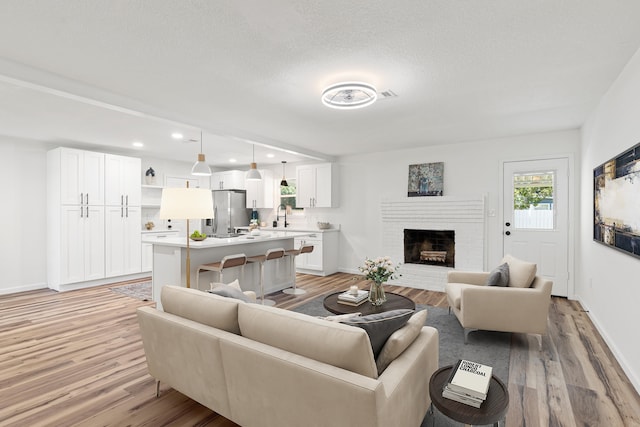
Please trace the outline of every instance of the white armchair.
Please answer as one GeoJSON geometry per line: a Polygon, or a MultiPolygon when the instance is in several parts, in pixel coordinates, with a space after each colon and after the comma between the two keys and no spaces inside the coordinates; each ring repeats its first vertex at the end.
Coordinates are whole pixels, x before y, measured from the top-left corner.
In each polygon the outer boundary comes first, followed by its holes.
{"type": "Polygon", "coordinates": [[[546,334],[552,282],[536,275],[529,288],[489,286],[485,285],[490,273],[486,272],[472,272],[450,271],[448,275],[448,282],[446,286],[446,292],[449,308],[455,315],[464,329],[466,343],[469,332],[476,330],[484,330],[536,334],[541,348],[541,335],[546,334]]]}

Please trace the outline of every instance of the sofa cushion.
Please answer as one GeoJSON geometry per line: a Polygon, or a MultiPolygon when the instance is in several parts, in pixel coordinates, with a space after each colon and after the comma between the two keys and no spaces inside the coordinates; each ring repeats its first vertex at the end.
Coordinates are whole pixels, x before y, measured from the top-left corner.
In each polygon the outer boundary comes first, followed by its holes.
{"type": "Polygon", "coordinates": [[[382,348],[379,355],[376,360],[376,363],[379,375],[387,368],[389,364],[404,352],[414,341],[419,334],[427,319],[427,310],[421,310],[414,313],[409,319],[405,325],[391,334],[382,348]]]}
{"type": "Polygon", "coordinates": [[[331,322],[311,316],[282,309],[255,304],[238,304],[238,318],[241,334],[247,338],[324,363],[351,371],[372,378],[377,378],[377,370],[371,346],[366,332],[359,328],[355,328],[336,322],[331,322]]]}
{"type": "Polygon", "coordinates": [[[509,287],[526,288],[530,287],[535,277],[537,268],[536,264],[524,261],[506,254],[502,261],[502,263],[506,262],[509,266],[509,287]]]}
{"type": "Polygon", "coordinates": [[[404,326],[413,314],[415,310],[405,309],[401,309],[372,314],[365,316],[355,317],[340,321],[344,324],[359,327],[365,330],[369,336],[374,356],[377,358],[382,348],[389,337],[397,330],[404,326]]]}
{"type": "Polygon", "coordinates": [[[487,277],[486,285],[491,286],[497,286],[504,287],[508,286],[509,282],[509,264],[505,262],[500,265],[490,272],[488,279],[487,277]]]}
{"type": "Polygon", "coordinates": [[[167,285],[162,287],[161,294],[161,301],[164,311],[178,316],[233,333],[239,334],[240,330],[238,322],[238,306],[241,302],[237,299],[227,298],[193,289],[176,286],[171,286],[167,285]]]}

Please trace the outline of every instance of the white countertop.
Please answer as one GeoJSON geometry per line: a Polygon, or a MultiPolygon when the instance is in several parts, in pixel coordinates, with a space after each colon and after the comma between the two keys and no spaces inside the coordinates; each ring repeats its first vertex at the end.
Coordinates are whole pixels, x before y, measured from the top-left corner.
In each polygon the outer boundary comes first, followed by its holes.
{"type": "Polygon", "coordinates": [[[158,229],[154,228],[150,230],[144,229],[141,230],[142,235],[143,234],[163,233],[171,232],[176,233],[177,233],[181,230],[175,229],[158,229]]]}
{"type": "MultiPolygon", "coordinates": [[[[202,241],[196,241],[190,240],[189,245],[191,249],[201,249],[255,243],[275,240],[290,239],[297,237],[307,236],[316,232],[293,231],[289,230],[285,231],[280,231],[272,229],[266,232],[263,228],[260,235],[254,236],[248,235],[244,235],[236,237],[226,238],[219,238],[209,237],[202,241]]],[[[180,247],[186,247],[187,242],[185,237],[167,237],[160,240],[156,240],[152,242],[154,245],[180,247]]]]}
{"type": "Polygon", "coordinates": [[[260,230],[265,232],[274,231],[300,232],[311,233],[316,233],[335,232],[340,231],[339,228],[321,229],[312,226],[304,227],[294,226],[296,227],[286,227],[288,228],[280,227],[261,227],[260,230]]]}

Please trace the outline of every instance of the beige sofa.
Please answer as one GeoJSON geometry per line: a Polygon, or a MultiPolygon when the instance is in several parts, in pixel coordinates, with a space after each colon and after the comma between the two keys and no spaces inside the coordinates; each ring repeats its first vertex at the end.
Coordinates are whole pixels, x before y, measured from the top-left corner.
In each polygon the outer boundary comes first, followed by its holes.
{"type": "Polygon", "coordinates": [[[363,329],[277,308],[245,303],[236,300],[180,287],[164,286],[161,297],[164,311],[148,307],[138,308],[138,316],[149,372],[157,380],[163,382],[207,407],[242,426],[278,427],[295,426],[350,426],[420,426],[430,404],[428,389],[429,378],[438,367],[438,332],[432,327],[422,327],[416,339],[378,376],[369,337],[363,329]]]}
{"type": "Polygon", "coordinates": [[[541,335],[546,334],[552,282],[535,275],[529,287],[516,287],[512,286],[502,287],[485,285],[490,273],[486,272],[472,272],[450,271],[448,275],[448,282],[445,289],[449,306],[465,330],[465,342],[470,331],[477,330],[485,330],[537,334],[539,346],[541,346],[541,335]]]}

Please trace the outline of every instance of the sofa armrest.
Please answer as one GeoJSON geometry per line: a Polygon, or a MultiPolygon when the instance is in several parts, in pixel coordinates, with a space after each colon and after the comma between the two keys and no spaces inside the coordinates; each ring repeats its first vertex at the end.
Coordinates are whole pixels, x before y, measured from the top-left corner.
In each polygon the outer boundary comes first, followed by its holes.
{"type": "Polygon", "coordinates": [[[381,406],[381,410],[378,416],[378,426],[405,425],[411,425],[409,420],[423,419],[426,412],[431,402],[429,395],[428,385],[431,375],[439,368],[439,334],[436,328],[424,326],[416,339],[403,353],[390,364],[380,376],[379,380],[383,385],[387,402],[381,406]],[[407,396],[413,396],[413,399],[407,399],[407,396]]]}
{"type": "Polygon", "coordinates": [[[546,333],[548,312],[550,301],[550,290],[551,282],[540,280],[537,287],[527,288],[494,287],[490,286],[484,287],[465,286],[461,291],[461,301],[459,319],[464,328],[542,334],[546,333]]]}
{"type": "Polygon", "coordinates": [[[489,272],[478,272],[456,271],[449,271],[447,277],[447,283],[461,283],[477,285],[484,285],[486,282],[490,274],[489,272]]]}

